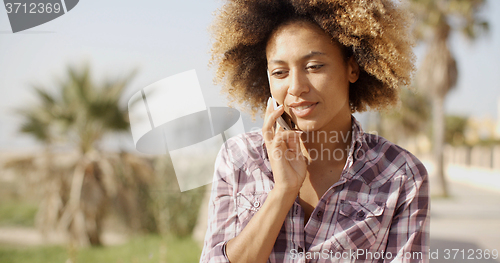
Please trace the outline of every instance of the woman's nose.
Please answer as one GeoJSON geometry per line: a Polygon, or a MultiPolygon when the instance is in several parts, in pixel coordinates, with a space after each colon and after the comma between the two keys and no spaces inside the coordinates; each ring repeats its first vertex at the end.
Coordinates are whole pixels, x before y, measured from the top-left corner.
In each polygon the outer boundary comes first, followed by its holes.
{"type": "Polygon", "coordinates": [[[289,81],[288,94],[298,97],[303,93],[305,93],[309,91],[309,81],[307,77],[305,72],[301,72],[296,70],[295,71],[291,71],[289,77],[289,81]]]}

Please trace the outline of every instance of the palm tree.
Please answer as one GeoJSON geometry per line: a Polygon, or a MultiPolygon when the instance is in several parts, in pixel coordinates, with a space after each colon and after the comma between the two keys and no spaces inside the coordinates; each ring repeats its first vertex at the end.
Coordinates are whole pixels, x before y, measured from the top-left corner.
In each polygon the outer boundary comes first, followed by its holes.
{"type": "Polygon", "coordinates": [[[419,40],[427,45],[427,51],[425,57],[417,75],[417,84],[425,93],[429,95],[432,101],[433,111],[433,152],[436,163],[436,171],[441,184],[443,197],[449,195],[446,182],[444,175],[443,152],[444,144],[444,127],[445,123],[444,114],[444,103],[447,93],[454,88],[457,82],[458,73],[456,60],[450,50],[448,41],[451,31],[461,31],[463,35],[472,40],[488,29],[488,23],[477,16],[480,9],[484,4],[486,0],[411,0],[411,7],[417,19],[417,23],[415,29],[415,34],[418,40],[419,40]]]}
{"type": "Polygon", "coordinates": [[[79,246],[100,245],[103,219],[109,207],[113,208],[132,232],[158,232],[163,235],[170,234],[181,236],[189,235],[193,230],[204,191],[203,187],[184,193],[180,192],[169,155],[152,158],[137,156],[127,152],[106,152],[99,147],[105,135],[129,130],[128,114],[125,107],[121,107],[119,102],[123,91],[134,75],[134,71],[125,77],[97,85],[92,81],[89,65],[79,69],[68,67],[66,79],[59,83],[56,95],[49,93],[45,87],[34,86],[34,90],[39,102],[17,111],[23,119],[20,131],[31,135],[44,144],[45,149],[42,158],[31,156],[10,161],[5,167],[16,169],[18,173],[26,176],[35,190],[41,191],[41,200],[36,220],[37,224],[43,232],[47,233],[54,230],[63,230],[68,234],[73,244],[79,246]],[[57,146],[75,149],[76,154],[58,153],[57,146]]]}
{"type": "MultiPolygon", "coordinates": [[[[127,108],[119,104],[123,91],[135,74],[135,71],[122,78],[105,82],[98,86],[91,79],[90,68],[87,64],[81,70],[68,66],[66,79],[59,83],[57,96],[47,92],[45,88],[37,86],[34,89],[39,100],[37,105],[29,106],[19,111],[24,120],[20,130],[33,136],[45,145],[44,165],[40,170],[42,175],[37,178],[37,182],[42,188],[42,198],[37,218],[38,225],[46,232],[56,228],[66,231],[75,245],[83,246],[90,245],[100,245],[103,218],[110,202],[114,202],[127,216],[129,225],[141,228],[146,224],[148,213],[143,213],[147,202],[137,198],[138,192],[144,192],[154,181],[153,162],[127,153],[104,153],[98,145],[106,134],[128,131],[129,127],[127,108]],[[54,152],[52,148],[56,145],[70,146],[77,151],[76,156],[65,166],[54,162],[54,152]]],[[[148,228],[156,228],[153,217],[153,224],[148,228]]],[[[36,162],[32,160],[31,165],[36,166],[36,162]]]]}

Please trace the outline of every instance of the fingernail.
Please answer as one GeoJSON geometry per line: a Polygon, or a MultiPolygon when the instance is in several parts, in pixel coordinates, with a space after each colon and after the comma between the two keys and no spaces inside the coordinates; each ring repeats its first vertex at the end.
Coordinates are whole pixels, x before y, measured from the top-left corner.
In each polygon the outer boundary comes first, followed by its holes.
{"type": "Polygon", "coordinates": [[[300,135],[301,135],[305,132],[301,131],[296,130],[295,132],[300,135]]]}
{"type": "Polygon", "coordinates": [[[277,105],[277,103],[275,99],[273,98],[275,97],[271,97],[272,99],[273,106],[275,110],[278,108],[277,105]]]}
{"type": "Polygon", "coordinates": [[[272,98],[273,97],[269,97],[268,101],[267,102],[267,106],[268,108],[271,102],[272,98]]]}

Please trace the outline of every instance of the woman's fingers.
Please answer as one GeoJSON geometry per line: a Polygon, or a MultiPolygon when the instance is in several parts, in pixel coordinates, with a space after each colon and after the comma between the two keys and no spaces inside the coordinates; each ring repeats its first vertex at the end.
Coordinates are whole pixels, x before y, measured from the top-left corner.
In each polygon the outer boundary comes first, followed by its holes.
{"type": "Polygon", "coordinates": [[[275,134],[275,130],[274,129],[277,118],[283,114],[283,108],[284,107],[280,106],[275,111],[271,101],[271,96],[268,100],[265,116],[262,130],[264,139],[266,143],[266,144],[270,144],[273,139],[275,134]]]}
{"type": "Polygon", "coordinates": [[[306,174],[306,170],[307,166],[301,148],[301,141],[300,136],[302,132],[298,131],[285,130],[279,124],[276,131],[275,128],[277,119],[283,114],[284,110],[282,106],[274,109],[270,98],[267,106],[262,130],[268,154],[275,178],[275,186],[290,190],[298,190],[302,184],[306,174]]]}
{"type": "Polygon", "coordinates": [[[304,172],[305,167],[307,158],[304,155],[302,142],[300,138],[302,131],[287,130],[285,131],[279,124],[277,130],[275,130],[276,124],[276,120],[282,115],[284,110],[282,105],[275,110],[269,98],[264,120],[264,124],[262,130],[268,153],[272,163],[277,162],[284,164],[290,168],[301,174],[304,172]]]}
{"type": "Polygon", "coordinates": [[[300,134],[303,132],[297,131],[292,131],[288,130],[286,131],[280,126],[280,132],[276,133],[273,140],[274,146],[273,148],[281,153],[280,157],[298,157],[302,156],[301,146],[300,141],[300,134]]]}
{"type": "Polygon", "coordinates": [[[283,142],[287,148],[292,150],[295,151],[300,151],[300,137],[301,131],[289,130],[285,131],[281,127],[279,128],[283,131],[275,135],[279,137],[279,140],[283,142]]]}

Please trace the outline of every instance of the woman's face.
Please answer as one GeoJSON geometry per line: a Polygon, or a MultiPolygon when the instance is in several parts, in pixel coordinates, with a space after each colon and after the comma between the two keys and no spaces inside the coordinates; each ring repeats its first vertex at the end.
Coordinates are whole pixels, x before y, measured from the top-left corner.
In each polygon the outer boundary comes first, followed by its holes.
{"type": "Polygon", "coordinates": [[[330,37],[317,26],[309,22],[298,21],[281,26],[270,38],[267,44],[266,52],[271,93],[278,103],[284,105],[285,112],[287,112],[301,131],[316,131],[321,130],[328,131],[337,130],[345,125],[346,120],[350,122],[349,83],[354,83],[359,77],[359,67],[352,57],[346,62],[338,45],[332,43],[330,37]]]}

